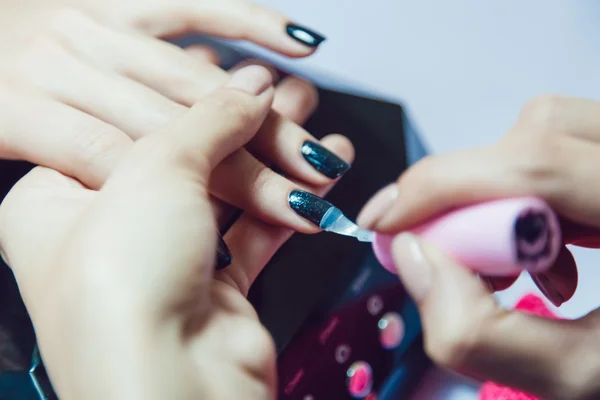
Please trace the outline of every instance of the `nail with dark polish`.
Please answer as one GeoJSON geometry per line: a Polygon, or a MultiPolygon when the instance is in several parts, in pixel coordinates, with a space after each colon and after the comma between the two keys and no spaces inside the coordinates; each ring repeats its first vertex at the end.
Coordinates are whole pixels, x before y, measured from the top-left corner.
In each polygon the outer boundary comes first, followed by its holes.
{"type": "Polygon", "coordinates": [[[291,208],[300,216],[318,226],[319,226],[322,219],[325,214],[333,205],[327,201],[311,193],[298,190],[293,190],[288,197],[288,202],[291,208]]]}
{"type": "Polygon", "coordinates": [[[551,301],[557,308],[565,302],[565,298],[560,292],[552,283],[550,279],[543,274],[539,274],[533,275],[532,273],[531,277],[534,282],[538,288],[550,302],[551,301]]]}
{"type": "Polygon", "coordinates": [[[288,35],[297,41],[309,47],[317,47],[327,38],[311,30],[301,26],[291,23],[286,26],[286,31],[288,35]]]}
{"type": "Polygon", "coordinates": [[[220,270],[225,268],[232,263],[232,256],[229,249],[220,235],[218,235],[217,248],[216,270],[220,270]]]}
{"type": "Polygon", "coordinates": [[[318,171],[329,178],[335,179],[346,173],[351,167],[350,165],[336,155],[319,144],[311,141],[305,141],[301,148],[301,152],[306,161],[318,171]]]}

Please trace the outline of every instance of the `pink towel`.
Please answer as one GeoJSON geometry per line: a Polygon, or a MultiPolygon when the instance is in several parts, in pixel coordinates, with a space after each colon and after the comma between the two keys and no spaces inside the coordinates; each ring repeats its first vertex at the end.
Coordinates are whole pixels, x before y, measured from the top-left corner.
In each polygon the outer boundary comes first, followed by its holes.
{"type": "MultiPolygon", "coordinates": [[[[506,387],[498,385],[492,382],[485,382],[480,391],[479,400],[538,400],[537,398],[528,394],[506,387]]],[[[515,309],[542,317],[553,319],[559,319],[546,305],[542,299],[533,294],[526,295],[516,304],[515,309]]]]}

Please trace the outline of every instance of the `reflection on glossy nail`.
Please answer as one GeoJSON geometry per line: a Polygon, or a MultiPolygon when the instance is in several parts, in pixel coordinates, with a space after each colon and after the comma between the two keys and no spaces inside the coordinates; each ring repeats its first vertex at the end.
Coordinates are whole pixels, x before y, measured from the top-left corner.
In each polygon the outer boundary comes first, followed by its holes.
{"type": "Polygon", "coordinates": [[[303,44],[309,47],[316,47],[320,45],[325,39],[325,37],[309,29],[296,24],[291,23],[286,26],[286,31],[290,37],[303,44]]]}
{"type": "Polygon", "coordinates": [[[301,152],[306,161],[318,171],[329,178],[335,179],[341,176],[349,170],[351,166],[339,157],[316,142],[306,141],[301,148],[301,152]]]}
{"type": "Polygon", "coordinates": [[[297,214],[318,226],[319,226],[324,215],[333,205],[327,201],[311,193],[298,190],[293,190],[288,197],[288,202],[290,206],[297,214]]]}
{"type": "Polygon", "coordinates": [[[229,249],[220,235],[219,234],[217,242],[217,250],[216,269],[219,270],[224,269],[232,263],[232,256],[229,249]]]}

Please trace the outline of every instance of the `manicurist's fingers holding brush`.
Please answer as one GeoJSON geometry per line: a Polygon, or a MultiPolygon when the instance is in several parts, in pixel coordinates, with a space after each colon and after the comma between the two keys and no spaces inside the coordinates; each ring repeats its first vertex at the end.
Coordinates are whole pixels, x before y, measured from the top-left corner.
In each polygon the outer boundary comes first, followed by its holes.
{"type": "MultiPolygon", "coordinates": [[[[600,193],[595,183],[600,172],[600,102],[553,96],[534,99],[526,105],[513,128],[496,145],[452,154],[427,158],[403,174],[397,182],[382,190],[366,207],[359,218],[361,226],[391,235],[410,229],[447,211],[485,201],[535,195],[549,204],[559,216],[564,244],[587,247],[600,247],[600,193]]],[[[515,280],[510,278],[483,279],[440,248],[417,235],[402,233],[393,240],[392,250],[398,274],[420,309],[427,351],[434,361],[443,366],[474,377],[493,381],[523,390],[544,399],[591,399],[600,397],[600,320],[597,310],[576,321],[554,321],[503,309],[492,295],[493,289],[504,289],[515,280]]],[[[576,264],[565,246],[559,253],[555,263],[548,271],[533,277],[541,291],[558,306],[572,297],[577,284],[576,264]]],[[[485,219],[477,222],[485,225],[485,219]]]]}

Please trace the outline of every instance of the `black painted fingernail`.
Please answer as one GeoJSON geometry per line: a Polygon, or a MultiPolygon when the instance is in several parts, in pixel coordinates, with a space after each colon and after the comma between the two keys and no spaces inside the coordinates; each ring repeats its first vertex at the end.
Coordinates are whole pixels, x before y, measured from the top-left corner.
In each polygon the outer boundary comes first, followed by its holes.
{"type": "Polygon", "coordinates": [[[217,251],[216,270],[220,270],[225,268],[232,263],[232,256],[229,249],[220,235],[218,235],[217,247],[217,251]]]}
{"type": "Polygon", "coordinates": [[[301,148],[301,152],[304,158],[318,171],[329,178],[335,179],[346,173],[351,167],[350,165],[336,155],[319,144],[311,141],[305,141],[301,148]]]}
{"type": "Polygon", "coordinates": [[[301,26],[291,23],[286,26],[286,31],[290,37],[303,44],[310,47],[317,47],[327,38],[311,30],[301,26]]]}
{"type": "Polygon", "coordinates": [[[288,202],[290,206],[297,214],[320,227],[320,223],[324,215],[333,205],[327,201],[311,193],[294,189],[288,196],[288,202]]]}

